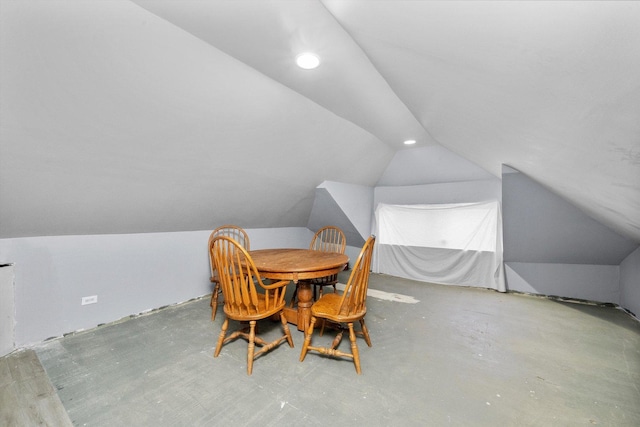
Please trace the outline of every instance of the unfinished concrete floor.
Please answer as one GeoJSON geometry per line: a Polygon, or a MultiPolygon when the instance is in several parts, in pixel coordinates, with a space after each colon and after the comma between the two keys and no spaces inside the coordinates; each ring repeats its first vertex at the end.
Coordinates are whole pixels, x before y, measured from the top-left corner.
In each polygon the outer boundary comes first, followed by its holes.
{"type": "MultiPolygon", "coordinates": [[[[488,290],[429,284],[372,274],[369,288],[383,292],[369,297],[367,321],[374,347],[370,348],[359,338],[363,375],[357,375],[352,363],[309,354],[303,363],[298,361],[304,335],[293,328],[295,349],[284,344],[255,362],[252,377],[246,374],[246,341],[238,340],[225,346],[217,359],[212,356],[223,317],[222,310],[212,324],[206,298],[43,343],[35,349],[74,426],[339,425],[421,426],[430,425],[499,426],[558,426],[581,425],[640,426],[640,322],[619,309],[555,301],[521,294],[502,294],[488,290]],[[415,298],[389,298],[389,292],[415,298]]],[[[280,332],[280,323],[263,321],[260,333],[269,336],[280,332]]],[[[329,342],[332,337],[315,335],[314,343],[329,342]]]]}

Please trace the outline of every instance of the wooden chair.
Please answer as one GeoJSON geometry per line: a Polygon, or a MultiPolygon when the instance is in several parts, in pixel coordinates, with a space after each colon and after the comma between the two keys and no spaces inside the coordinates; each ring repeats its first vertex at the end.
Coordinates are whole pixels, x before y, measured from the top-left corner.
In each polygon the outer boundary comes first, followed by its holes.
{"type": "MultiPolygon", "coordinates": [[[[333,226],[325,226],[317,231],[312,240],[309,249],[324,252],[334,252],[344,254],[346,246],[346,238],[344,233],[340,228],[333,226]]],[[[310,280],[309,283],[313,285],[313,296],[315,301],[322,296],[324,286],[333,286],[335,293],[338,279],[338,274],[333,275],[310,280]],[[318,286],[320,290],[318,295],[318,286]]],[[[295,302],[297,295],[297,285],[290,303],[291,307],[295,302]]]]}
{"type": "Polygon", "coordinates": [[[286,340],[290,347],[294,347],[292,337],[283,311],[285,304],[285,291],[289,281],[280,281],[269,284],[263,283],[258,271],[247,250],[243,248],[241,244],[231,238],[224,236],[216,236],[211,243],[212,258],[217,271],[224,298],[224,308],[225,318],[218,338],[214,357],[218,356],[223,345],[240,337],[248,340],[247,364],[247,373],[251,376],[254,359],[278,346],[286,340]],[[269,318],[274,315],[279,315],[285,335],[269,343],[256,335],[256,324],[258,320],[269,318]],[[237,330],[226,336],[230,320],[249,323],[249,332],[246,328],[237,330]],[[256,344],[262,347],[259,351],[255,351],[256,344]]]}
{"type": "Polygon", "coordinates": [[[209,237],[208,244],[208,249],[210,261],[210,268],[211,272],[210,281],[215,285],[212,293],[210,305],[212,309],[211,321],[215,320],[217,311],[219,293],[222,293],[218,276],[212,256],[211,245],[215,237],[220,236],[226,236],[231,238],[240,243],[242,247],[249,251],[250,249],[250,243],[249,238],[245,230],[235,225],[224,225],[213,230],[209,237]]]}
{"type": "MultiPolygon", "coordinates": [[[[311,319],[309,327],[305,334],[305,339],[299,360],[303,361],[308,351],[315,351],[322,354],[335,357],[345,357],[353,359],[357,374],[361,373],[359,353],[355,335],[363,336],[368,346],[372,345],[364,319],[366,314],[366,299],[372,253],[376,237],[371,235],[365,243],[356,261],[348,282],[342,294],[332,293],[325,294],[311,306],[311,319]],[[339,325],[338,332],[330,347],[315,347],[310,345],[315,325],[318,319],[335,323],[339,325]],[[349,337],[351,344],[351,353],[346,353],[337,349],[342,339],[344,329],[343,324],[346,324],[349,332],[349,337]],[[356,332],[353,325],[355,321],[359,321],[362,330],[356,332]]],[[[324,333],[324,323],[320,334],[324,333]]]]}

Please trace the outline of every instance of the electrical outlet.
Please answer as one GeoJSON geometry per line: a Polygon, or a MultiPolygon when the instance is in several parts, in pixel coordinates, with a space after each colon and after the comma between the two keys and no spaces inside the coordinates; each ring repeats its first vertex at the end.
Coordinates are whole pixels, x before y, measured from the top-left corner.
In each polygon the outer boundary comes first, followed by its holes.
{"type": "Polygon", "coordinates": [[[81,304],[82,305],[94,304],[98,302],[98,296],[96,295],[92,295],[94,296],[90,296],[82,297],[81,304]]]}

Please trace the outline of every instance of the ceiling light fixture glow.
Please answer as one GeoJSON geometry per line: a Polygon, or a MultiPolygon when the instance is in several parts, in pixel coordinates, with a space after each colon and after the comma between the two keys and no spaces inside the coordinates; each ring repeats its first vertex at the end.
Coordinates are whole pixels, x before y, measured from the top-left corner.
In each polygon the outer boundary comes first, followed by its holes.
{"type": "Polygon", "coordinates": [[[320,60],[318,56],[312,53],[307,52],[300,54],[296,57],[296,62],[299,67],[305,69],[314,69],[319,66],[320,60]]]}
{"type": "Polygon", "coordinates": [[[416,143],[416,140],[405,140],[404,143],[406,145],[412,145],[416,143]]]}

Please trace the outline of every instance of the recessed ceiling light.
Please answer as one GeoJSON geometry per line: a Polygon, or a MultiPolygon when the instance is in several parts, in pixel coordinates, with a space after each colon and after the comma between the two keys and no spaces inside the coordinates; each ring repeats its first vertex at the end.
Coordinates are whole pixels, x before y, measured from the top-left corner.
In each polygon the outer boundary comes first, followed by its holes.
{"type": "Polygon", "coordinates": [[[412,145],[416,143],[416,140],[405,140],[404,143],[406,145],[412,145]]]}
{"type": "Polygon", "coordinates": [[[319,66],[320,60],[318,56],[312,53],[307,52],[300,54],[296,57],[296,62],[299,67],[305,69],[313,69],[319,66]]]}

